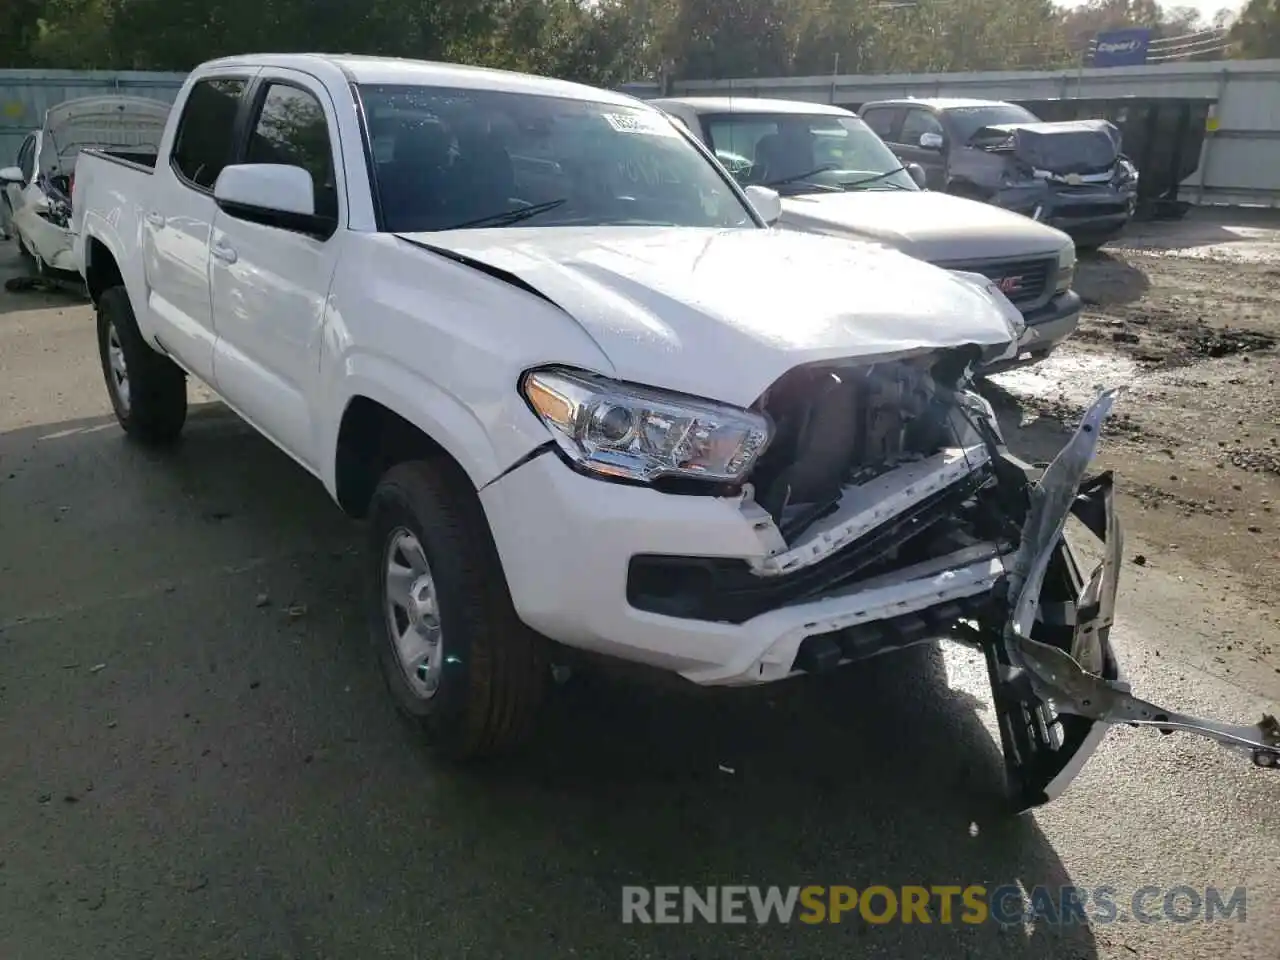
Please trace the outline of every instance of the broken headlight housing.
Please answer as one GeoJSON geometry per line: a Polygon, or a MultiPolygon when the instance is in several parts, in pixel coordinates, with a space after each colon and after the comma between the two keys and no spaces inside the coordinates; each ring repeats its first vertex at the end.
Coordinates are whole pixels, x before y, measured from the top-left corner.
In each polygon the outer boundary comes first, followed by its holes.
{"type": "Polygon", "coordinates": [[[1055,293],[1065,293],[1070,288],[1073,281],[1076,264],[1076,250],[1074,242],[1070,241],[1059,250],[1055,293]]]}
{"type": "Polygon", "coordinates": [[[584,372],[565,369],[544,369],[527,372],[519,385],[526,401],[551,432],[559,448],[578,466],[600,476],[650,482],[663,477],[679,477],[734,484],[743,480],[770,439],[771,428],[766,418],[743,409],[616,381],[584,372]]]}

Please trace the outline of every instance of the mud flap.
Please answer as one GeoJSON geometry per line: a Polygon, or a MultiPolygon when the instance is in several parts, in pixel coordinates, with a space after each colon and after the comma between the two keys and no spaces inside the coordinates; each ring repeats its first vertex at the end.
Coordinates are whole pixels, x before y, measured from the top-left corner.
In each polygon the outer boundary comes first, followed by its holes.
{"type": "Polygon", "coordinates": [[[1109,471],[1087,480],[1083,477],[1096,451],[1100,429],[1118,391],[1105,391],[1086,413],[1077,432],[1029,490],[1030,501],[1020,549],[996,599],[1006,614],[1002,629],[989,631],[983,646],[992,687],[1012,803],[1021,812],[1056,799],[1074,779],[1114,723],[1155,727],[1163,733],[1184,730],[1248,752],[1257,766],[1280,769],[1280,724],[1269,714],[1254,726],[1232,725],[1183,715],[1132,696],[1110,642],[1124,538],[1115,509],[1113,476],[1109,471]],[[1063,535],[1069,515],[1074,515],[1103,544],[1103,556],[1086,580],[1081,575],[1079,561],[1063,535]]]}

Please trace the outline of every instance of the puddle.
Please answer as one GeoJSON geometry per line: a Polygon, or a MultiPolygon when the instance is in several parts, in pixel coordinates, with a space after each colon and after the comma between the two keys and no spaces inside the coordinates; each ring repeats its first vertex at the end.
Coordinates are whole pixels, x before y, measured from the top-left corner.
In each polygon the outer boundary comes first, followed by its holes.
{"type": "Polygon", "coordinates": [[[1058,400],[1077,407],[1086,406],[1096,398],[1098,392],[1105,387],[1129,385],[1134,382],[1141,368],[1136,362],[1123,356],[1073,350],[1065,347],[1056,351],[1047,359],[1033,366],[1010,371],[992,376],[990,380],[1004,391],[1016,397],[1058,400]]]}

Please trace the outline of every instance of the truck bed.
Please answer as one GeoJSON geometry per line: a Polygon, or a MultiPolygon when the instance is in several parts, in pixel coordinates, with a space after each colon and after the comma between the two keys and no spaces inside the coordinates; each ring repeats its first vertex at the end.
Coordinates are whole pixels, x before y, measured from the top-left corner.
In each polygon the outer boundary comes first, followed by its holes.
{"type": "Polygon", "coordinates": [[[157,155],[154,151],[138,150],[131,150],[127,148],[98,148],[81,150],[80,157],[91,156],[136,169],[149,174],[153,172],[157,161],[157,155]]]}

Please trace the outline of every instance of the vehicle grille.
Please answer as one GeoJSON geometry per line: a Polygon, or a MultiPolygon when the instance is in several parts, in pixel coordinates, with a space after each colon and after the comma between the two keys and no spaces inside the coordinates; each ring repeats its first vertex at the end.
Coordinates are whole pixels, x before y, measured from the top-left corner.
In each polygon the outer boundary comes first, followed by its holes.
{"type": "Polygon", "coordinates": [[[1082,218],[1124,215],[1128,212],[1127,203],[1122,202],[1063,204],[1054,208],[1053,213],[1055,217],[1070,218],[1082,218]]]}
{"type": "Polygon", "coordinates": [[[948,263],[944,265],[949,269],[978,273],[995,282],[1013,304],[1021,307],[1034,304],[1043,299],[1055,278],[1057,263],[1056,257],[1013,261],[961,263],[948,263]]]}

